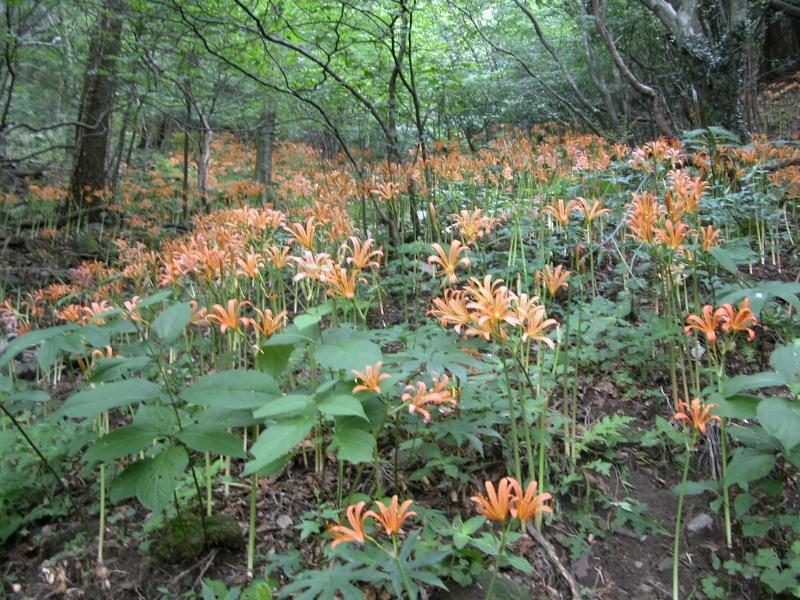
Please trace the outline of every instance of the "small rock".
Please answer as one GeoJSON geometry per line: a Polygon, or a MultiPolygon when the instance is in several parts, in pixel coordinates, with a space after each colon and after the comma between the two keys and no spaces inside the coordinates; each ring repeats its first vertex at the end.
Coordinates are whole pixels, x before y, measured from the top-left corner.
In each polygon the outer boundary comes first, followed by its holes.
{"type": "Polygon", "coordinates": [[[673,559],[669,557],[662,559],[660,563],[658,564],[657,568],[659,572],[663,572],[670,571],[673,565],[672,566],[673,559]]]}
{"type": "Polygon", "coordinates": [[[583,582],[583,580],[587,577],[589,573],[590,565],[588,556],[584,554],[579,557],[571,566],[571,571],[574,576],[583,582]]]}
{"type": "Polygon", "coordinates": [[[651,600],[654,596],[652,587],[646,584],[642,583],[636,589],[633,596],[633,600],[651,600]]]}
{"type": "Polygon", "coordinates": [[[290,527],[293,522],[291,518],[287,515],[282,515],[277,518],[276,522],[279,527],[284,530],[290,527]]]}
{"type": "Polygon", "coordinates": [[[712,527],[713,523],[713,519],[708,515],[704,513],[701,513],[691,520],[687,525],[687,529],[691,532],[696,534],[704,530],[712,527]]]}
{"type": "Polygon", "coordinates": [[[636,569],[641,569],[644,567],[644,563],[640,561],[634,561],[634,563],[633,563],[636,569]]]}

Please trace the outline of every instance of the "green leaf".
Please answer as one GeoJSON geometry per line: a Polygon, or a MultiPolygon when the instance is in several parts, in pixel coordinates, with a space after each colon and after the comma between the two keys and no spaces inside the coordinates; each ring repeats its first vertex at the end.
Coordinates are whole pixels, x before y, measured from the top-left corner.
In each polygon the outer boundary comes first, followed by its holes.
{"type": "Polygon", "coordinates": [[[259,370],[268,374],[277,380],[283,375],[288,365],[291,354],[294,348],[292,344],[274,344],[272,345],[262,345],[259,353],[256,357],[256,365],[259,370]]]}
{"type": "Polygon", "coordinates": [[[301,331],[313,326],[320,322],[322,317],[319,315],[301,314],[294,318],[293,322],[301,331]]]}
{"type": "Polygon", "coordinates": [[[315,404],[311,395],[299,394],[288,394],[271,400],[261,407],[254,411],[253,416],[259,419],[289,414],[304,414],[308,413],[310,409],[316,409],[315,404]]]}
{"type": "Polygon", "coordinates": [[[74,330],[77,326],[74,324],[71,323],[63,325],[57,326],[45,329],[35,330],[18,337],[11,341],[6,349],[0,357],[0,368],[4,367],[19,354],[25,350],[59,334],[74,330]]]}
{"type": "Polygon", "coordinates": [[[66,416],[76,418],[92,418],[106,411],[136,403],[146,402],[158,397],[161,392],[161,387],[154,383],[141,379],[130,379],[121,382],[105,383],[94,388],[77,393],[66,400],[59,412],[66,416]]]}
{"type": "Polygon", "coordinates": [[[0,431],[0,454],[6,452],[13,444],[16,440],[17,434],[17,430],[10,429],[5,431],[0,431]]]}
{"type": "Polygon", "coordinates": [[[188,464],[188,455],[185,449],[180,447],[172,447],[147,460],[147,464],[136,484],[136,496],[145,507],[153,511],[159,511],[171,501],[173,493],[180,481],[188,464]]]}
{"type": "Polygon", "coordinates": [[[191,304],[184,302],[167,307],[152,323],[151,330],[166,344],[170,344],[177,340],[184,330],[191,317],[191,304]]]}
{"type": "Polygon", "coordinates": [[[771,353],[769,361],[771,366],[789,382],[797,380],[800,380],[800,348],[796,345],[786,345],[777,347],[771,353]]]}
{"type": "Polygon", "coordinates": [[[49,401],[50,397],[46,392],[39,390],[28,390],[26,391],[21,391],[10,394],[5,397],[4,401],[9,404],[18,402],[23,403],[41,403],[49,401]]]}
{"type": "Polygon", "coordinates": [[[355,464],[360,463],[368,463],[374,461],[374,453],[377,447],[376,440],[372,433],[359,428],[347,427],[340,427],[337,425],[333,438],[333,442],[332,446],[337,449],[337,455],[339,459],[355,464]]]}
{"type": "Polygon", "coordinates": [[[13,390],[13,382],[10,376],[0,376],[0,394],[9,392],[13,390]]]}
{"type": "Polygon", "coordinates": [[[116,357],[101,359],[97,361],[95,369],[92,372],[89,379],[96,382],[105,382],[114,380],[128,374],[140,372],[152,364],[152,359],[147,356],[132,356],[130,357],[116,357]]]}
{"type": "Polygon", "coordinates": [[[762,400],[758,407],[757,415],[763,429],[779,440],[788,453],[800,443],[800,404],[781,397],[775,397],[762,400]]]}
{"type": "Polygon", "coordinates": [[[282,420],[277,423],[266,428],[260,435],[257,441],[251,446],[250,451],[254,459],[246,464],[245,474],[249,474],[259,470],[266,465],[277,460],[290,451],[306,437],[316,421],[313,416],[299,416],[282,420]]]}
{"type": "Polygon", "coordinates": [[[740,375],[723,380],[723,394],[727,397],[733,396],[744,390],[754,390],[776,386],[783,386],[788,383],[785,377],[777,372],[768,371],[749,375],[740,375]]]}
{"type": "Polygon", "coordinates": [[[178,439],[192,449],[203,452],[207,451],[217,454],[239,458],[246,457],[241,438],[222,429],[208,426],[189,425],[177,434],[178,439]]]}
{"type": "Polygon", "coordinates": [[[325,398],[321,401],[317,403],[317,407],[321,413],[330,416],[357,416],[367,421],[367,415],[365,414],[363,406],[359,400],[351,393],[343,392],[345,393],[335,393],[325,398]]]}
{"type": "Polygon", "coordinates": [[[150,445],[158,434],[150,428],[139,425],[132,425],[117,429],[97,439],[84,455],[84,460],[90,463],[99,462],[109,463],[116,459],[136,453],[150,445]]]}
{"type": "Polygon", "coordinates": [[[336,370],[343,370],[349,373],[354,369],[363,370],[368,365],[373,365],[382,359],[381,348],[352,327],[345,325],[325,331],[323,335],[323,344],[316,349],[314,356],[320,367],[336,370]]]}
{"type": "Polygon", "coordinates": [[[774,453],[745,447],[735,449],[731,460],[727,468],[727,475],[724,484],[728,486],[737,484],[746,489],[749,482],[760,479],[768,475],[774,466],[776,460],[774,453]]]}
{"type": "Polygon", "coordinates": [[[750,419],[755,418],[758,405],[761,401],[759,397],[737,393],[726,398],[718,394],[712,394],[709,399],[711,403],[715,403],[719,405],[714,409],[713,414],[730,418],[745,419],[750,419]]]}
{"type": "Polygon", "coordinates": [[[198,405],[220,407],[232,409],[249,409],[258,408],[270,400],[282,395],[280,389],[274,379],[266,373],[252,370],[229,370],[215,373],[201,377],[192,386],[181,393],[181,398],[190,403],[198,405]]]}

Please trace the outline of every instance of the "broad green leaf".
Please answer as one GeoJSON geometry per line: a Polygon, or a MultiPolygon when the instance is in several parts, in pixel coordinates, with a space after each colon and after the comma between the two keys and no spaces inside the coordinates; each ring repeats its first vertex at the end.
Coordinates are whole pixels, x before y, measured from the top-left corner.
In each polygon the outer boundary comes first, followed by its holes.
{"type": "Polygon", "coordinates": [[[740,375],[723,380],[723,392],[726,397],[735,395],[744,390],[758,390],[766,387],[783,386],[788,383],[785,377],[781,374],[776,372],[769,371],[748,375],[740,375]]]}
{"type": "Polygon", "coordinates": [[[189,322],[191,315],[191,304],[184,302],[167,307],[152,323],[151,330],[166,344],[170,344],[177,340],[189,322]]]}
{"type": "Polygon", "coordinates": [[[90,375],[90,381],[103,382],[111,381],[128,374],[140,372],[152,364],[152,359],[147,356],[132,356],[130,357],[115,357],[102,359],[98,360],[95,368],[90,375]]]}
{"type": "Polygon", "coordinates": [[[762,400],[758,397],[745,394],[741,394],[737,393],[726,398],[716,393],[709,398],[710,402],[719,405],[713,410],[713,414],[730,418],[745,419],[750,419],[755,418],[758,405],[762,400]]]}
{"type": "Polygon", "coordinates": [[[313,416],[300,416],[282,420],[266,428],[260,435],[258,439],[249,450],[254,459],[246,464],[245,474],[249,474],[259,470],[268,464],[279,459],[290,451],[306,437],[316,421],[313,416]]]}
{"type": "Polygon", "coordinates": [[[50,397],[46,392],[39,390],[28,390],[26,391],[21,391],[10,394],[5,397],[4,401],[9,404],[18,402],[25,403],[40,403],[49,401],[50,397]]]}
{"type": "Polygon", "coordinates": [[[188,464],[189,459],[185,449],[180,447],[171,447],[150,458],[136,485],[136,496],[145,507],[153,511],[159,511],[171,501],[173,493],[180,481],[188,464]]]}
{"type": "Polygon", "coordinates": [[[355,369],[362,371],[368,365],[373,365],[382,359],[381,348],[350,326],[340,326],[340,327],[328,330],[323,335],[323,344],[316,349],[314,356],[320,367],[336,370],[343,370],[349,373],[355,369]]]}
{"type": "Polygon", "coordinates": [[[332,446],[337,450],[337,457],[342,460],[352,463],[368,463],[374,461],[374,453],[377,446],[375,438],[371,432],[360,429],[348,427],[337,427],[334,434],[332,446]]]}
{"type": "Polygon", "coordinates": [[[367,420],[367,416],[361,403],[352,393],[342,392],[344,393],[335,393],[325,398],[317,403],[317,407],[321,413],[330,416],[346,416],[344,415],[356,416],[367,420]]]}
{"type": "Polygon", "coordinates": [[[749,482],[757,480],[767,476],[774,466],[776,460],[775,455],[771,452],[744,447],[735,450],[728,466],[725,484],[730,486],[731,485],[737,484],[746,489],[749,482]]]}
{"type": "Polygon", "coordinates": [[[776,347],[771,354],[769,360],[770,364],[776,372],[780,373],[788,382],[800,380],[800,346],[792,344],[776,347]]]}
{"type": "Polygon", "coordinates": [[[293,322],[297,327],[301,331],[313,326],[317,324],[321,321],[321,315],[301,314],[294,318],[293,322]]]}
{"type": "Polygon", "coordinates": [[[201,377],[192,386],[181,393],[181,397],[186,401],[193,404],[234,409],[251,409],[260,407],[271,399],[281,396],[281,391],[274,379],[268,374],[252,370],[229,370],[215,373],[201,377]]]}
{"type": "Polygon", "coordinates": [[[316,409],[315,404],[311,395],[297,394],[288,394],[271,400],[253,412],[255,418],[262,419],[279,415],[298,415],[308,413],[310,409],[316,409]]]}
{"type": "Polygon", "coordinates": [[[117,429],[97,439],[84,455],[84,460],[90,463],[97,462],[108,463],[119,458],[137,453],[151,444],[157,435],[152,429],[138,425],[132,425],[117,429]]]}
{"type": "Polygon", "coordinates": [[[780,442],[788,453],[800,443],[800,403],[779,397],[774,397],[762,400],[758,407],[757,416],[763,428],[780,442]]]}
{"type": "Polygon", "coordinates": [[[259,370],[268,374],[277,380],[283,375],[288,365],[291,354],[294,348],[293,344],[274,344],[272,345],[262,345],[259,353],[256,357],[256,365],[259,370]]]}
{"type": "Polygon", "coordinates": [[[13,390],[13,382],[10,376],[0,376],[0,394],[9,392],[13,390]]]}
{"type": "Polygon", "coordinates": [[[77,326],[74,324],[71,323],[63,325],[57,326],[45,329],[35,330],[18,337],[11,341],[6,349],[0,357],[0,368],[5,367],[9,362],[26,349],[36,345],[46,340],[62,333],[74,330],[77,326]]]}
{"type": "Polygon", "coordinates": [[[177,434],[178,439],[192,449],[203,452],[207,451],[217,454],[239,458],[243,458],[247,456],[244,450],[242,438],[234,435],[222,429],[205,426],[190,425],[177,434]]]}
{"type": "Polygon", "coordinates": [[[130,379],[124,381],[100,384],[92,389],[86,390],[73,395],[66,400],[59,412],[69,417],[78,418],[91,418],[111,409],[152,400],[161,394],[161,387],[157,384],[141,379],[130,379]]]}

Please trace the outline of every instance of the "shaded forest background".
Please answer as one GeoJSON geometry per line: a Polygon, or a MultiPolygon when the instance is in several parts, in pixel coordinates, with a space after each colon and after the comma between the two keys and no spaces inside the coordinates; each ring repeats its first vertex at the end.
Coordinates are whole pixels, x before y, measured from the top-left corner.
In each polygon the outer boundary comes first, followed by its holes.
{"type": "Polygon", "coordinates": [[[114,0],[92,1],[29,0],[3,2],[0,42],[0,172],[7,192],[37,180],[68,180],[72,212],[114,192],[126,167],[140,168],[167,144],[183,145],[182,198],[207,203],[212,141],[217,132],[228,131],[259,148],[253,174],[270,195],[272,146],[275,139],[307,142],[333,156],[341,153],[356,169],[363,158],[424,159],[432,143],[460,137],[473,149],[500,125],[528,128],[537,123],[551,122],[629,142],[715,124],[744,137],[757,131],[790,138],[794,132],[798,80],[793,77],[800,60],[800,6],[788,0],[755,1],[577,0],[546,2],[459,0],[403,0],[296,2],[165,0],[114,0]]]}

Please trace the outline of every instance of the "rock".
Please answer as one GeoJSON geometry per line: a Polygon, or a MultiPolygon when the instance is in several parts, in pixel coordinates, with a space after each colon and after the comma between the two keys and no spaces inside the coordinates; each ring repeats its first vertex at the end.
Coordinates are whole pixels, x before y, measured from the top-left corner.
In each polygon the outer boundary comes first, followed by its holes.
{"type": "Polygon", "coordinates": [[[657,567],[659,572],[666,572],[671,570],[673,565],[673,560],[670,556],[661,560],[657,567]]]}
{"type": "Polygon", "coordinates": [[[276,521],[277,524],[283,531],[291,526],[293,522],[290,516],[284,514],[279,516],[276,521]]]}
{"type": "Polygon", "coordinates": [[[703,512],[692,519],[687,525],[687,529],[691,532],[696,534],[700,532],[713,526],[713,519],[708,515],[703,512]]]}
{"type": "Polygon", "coordinates": [[[585,581],[589,575],[590,564],[588,555],[581,555],[571,566],[571,572],[581,583],[585,583],[585,581]]]}
{"type": "Polygon", "coordinates": [[[654,589],[650,586],[646,584],[642,583],[637,587],[632,596],[633,600],[651,600],[655,597],[654,593],[654,589]]]}

